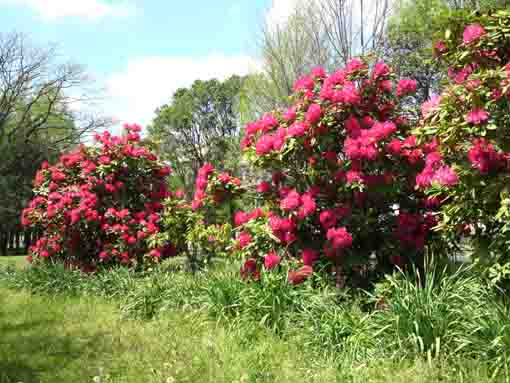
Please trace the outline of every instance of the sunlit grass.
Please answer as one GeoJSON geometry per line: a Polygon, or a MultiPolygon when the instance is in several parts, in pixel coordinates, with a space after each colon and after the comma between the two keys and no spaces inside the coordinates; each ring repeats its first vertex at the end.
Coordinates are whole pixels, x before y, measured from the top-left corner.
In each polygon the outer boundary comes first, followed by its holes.
{"type": "Polygon", "coordinates": [[[0,383],[63,382],[92,382],[94,377],[101,382],[267,382],[333,381],[335,370],[332,365],[316,370],[310,368],[305,356],[297,346],[276,339],[267,333],[252,335],[252,339],[246,339],[241,334],[218,327],[199,315],[193,314],[171,313],[156,321],[146,322],[123,320],[113,306],[94,299],[44,298],[0,288],[0,304],[2,308],[0,316],[0,383]]]}
{"type": "Polygon", "coordinates": [[[25,267],[28,263],[26,259],[26,256],[0,256],[0,266],[12,265],[18,268],[20,268],[25,267]]]}
{"type": "Polygon", "coordinates": [[[437,359],[428,361],[421,359],[415,361],[373,360],[362,363],[347,359],[334,361],[304,346],[298,335],[282,340],[269,331],[255,327],[218,325],[197,312],[170,311],[151,321],[124,320],[113,303],[96,298],[70,298],[63,296],[49,298],[11,290],[0,287],[0,383],[71,382],[239,382],[375,382],[419,383],[446,381],[489,382],[488,373],[484,364],[476,362],[454,364],[437,359]]]}

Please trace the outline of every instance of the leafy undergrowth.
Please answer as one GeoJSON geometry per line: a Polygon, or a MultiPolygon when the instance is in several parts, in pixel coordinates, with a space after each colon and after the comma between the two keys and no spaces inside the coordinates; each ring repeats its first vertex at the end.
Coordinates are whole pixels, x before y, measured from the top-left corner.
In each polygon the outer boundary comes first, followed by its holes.
{"type": "Polygon", "coordinates": [[[439,381],[492,382],[509,381],[510,331],[509,310],[479,278],[465,270],[450,273],[436,271],[427,273],[425,288],[419,288],[412,276],[397,274],[378,286],[372,296],[340,295],[333,289],[325,287],[312,289],[311,281],[295,288],[272,274],[265,287],[240,281],[236,273],[227,267],[193,275],[175,270],[174,266],[135,274],[122,269],[92,276],[55,267],[17,269],[0,267],[1,312],[0,321],[0,382],[85,382],[94,380],[101,382],[297,382],[305,381],[378,382],[434,382],[439,381]]]}

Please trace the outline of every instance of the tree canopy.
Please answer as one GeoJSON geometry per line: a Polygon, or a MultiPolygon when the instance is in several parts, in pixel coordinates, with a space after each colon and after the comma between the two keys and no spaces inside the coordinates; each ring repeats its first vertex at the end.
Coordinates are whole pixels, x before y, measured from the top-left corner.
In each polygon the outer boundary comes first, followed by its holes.
{"type": "Polygon", "coordinates": [[[169,104],[164,105],[157,109],[156,116],[148,130],[151,137],[159,142],[161,151],[171,164],[179,183],[183,186],[191,186],[199,168],[208,162],[213,163],[221,169],[227,164],[236,166],[235,149],[239,141],[239,95],[243,79],[238,76],[233,76],[223,82],[215,79],[205,81],[199,80],[195,81],[190,88],[179,88],[174,94],[169,104]]]}
{"type": "Polygon", "coordinates": [[[27,37],[17,32],[0,35],[0,225],[18,223],[21,209],[30,195],[31,183],[37,169],[43,161],[54,159],[61,152],[73,146],[89,133],[97,128],[107,126],[108,120],[99,117],[94,113],[85,112],[86,106],[95,99],[96,95],[91,87],[92,83],[82,67],[73,63],[61,62],[57,50],[53,47],[42,48],[33,46],[27,37]]]}

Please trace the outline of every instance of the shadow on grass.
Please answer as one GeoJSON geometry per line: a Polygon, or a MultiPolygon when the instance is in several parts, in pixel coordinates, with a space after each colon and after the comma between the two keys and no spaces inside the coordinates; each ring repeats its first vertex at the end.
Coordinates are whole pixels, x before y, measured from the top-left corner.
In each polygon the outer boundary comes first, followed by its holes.
{"type": "Polygon", "coordinates": [[[91,381],[93,372],[89,366],[80,364],[80,360],[87,354],[91,352],[98,353],[102,351],[101,342],[105,334],[96,332],[92,334],[71,332],[63,330],[65,315],[55,315],[55,311],[49,311],[43,306],[49,302],[38,302],[32,308],[29,301],[24,301],[15,310],[11,310],[14,305],[8,304],[7,311],[0,314],[0,383],[32,383],[66,381],[91,381]],[[40,315],[40,319],[30,317],[40,315]],[[72,376],[73,380],[68,380],[72,376]]]}

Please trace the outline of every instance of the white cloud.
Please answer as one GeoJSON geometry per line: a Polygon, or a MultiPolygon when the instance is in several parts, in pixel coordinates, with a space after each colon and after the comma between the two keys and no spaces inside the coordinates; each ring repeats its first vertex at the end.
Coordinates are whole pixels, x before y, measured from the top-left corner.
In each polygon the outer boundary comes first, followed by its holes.
{"type": "Polygon", "coordinates": [[[271,6],[268,11],[266,15],[266,20],[267,24],[272,26],[285,24],[285,23],[293,13],[302,0],[273,0],[271,6]]]}
{"type": "Polygon", "coordinates": [[[117,2],[101,0],[0,0],[0,4],[24,6],[29,7],[44,19],[53,20],[66,17],[77,17],[92,20],[96,20],[105,17],[125,17],[133,14],[135,10],[134,5],[124,2],[117,2]]]}
{"type": "Polygon", "coordinates": [[[119,124],[126,123],[138,123],[142,125],[149,123],[154,116],[154,112],[157,107],[169,102],[176,89],[189,86],[197,79],[206,80],[214,78],[223,80],[234,74],[243,75],[259,70],[260,66],[256,61],[247,56],[227,56],[219,54],[213,54],[203,58],[180,57],[148,57],[133,59],[128,62],[126,68],[121,72],[111,75],[106,82],[107,99],[105,103],[105,112],[112,116],[119,124]]]}

